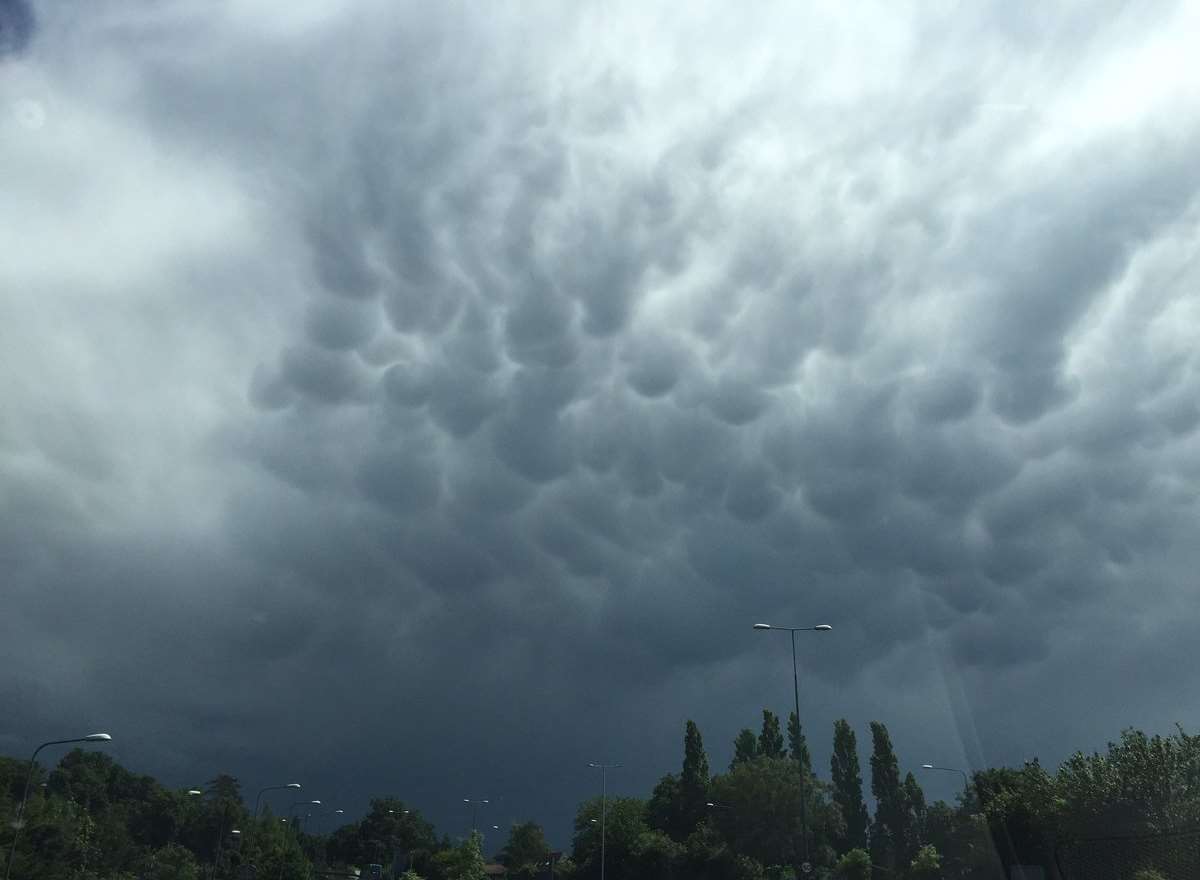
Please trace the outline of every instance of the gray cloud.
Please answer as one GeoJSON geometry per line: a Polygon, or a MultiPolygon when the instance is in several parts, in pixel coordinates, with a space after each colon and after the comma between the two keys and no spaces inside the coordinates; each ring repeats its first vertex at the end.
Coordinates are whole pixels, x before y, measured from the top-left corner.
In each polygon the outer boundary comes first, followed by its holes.
{"type": "Polygon", "coordinates": [[[0,744],[15,753],[51,726],[112,725],[126,761],[184,784],[225,767],[251,780],[285,773],[350,804],[387,787],[420,803],[453,832],[461,796],[502,795],[506,810],[547,820],[562,843],[572,803],[590,791],[587,760],[624,757],[632,791],[675,764],[683,718],[698,718],[719,766],[737,729],[789,695],[785,647],[748,630],[757,619],[834,623],[835,634],[804,646],[806,717],[820,761],[833,717],[889,720],[904,760],[1006,760],[1096,744],[1126,724],[1196,723],[1177,706],[1188,675],[1173,665],[1193,608],[1200,366],[1195,353],[1198,107],[1180,96],[1195,67],[1137,97],[1113,90],[1140,57],[1191,58],[1169,3],[1156,27],[1082,12],[1017,20],[998,5],[954,14],[815,20],[781,7],[756,24],[715,6],[709,29],[677,21],[650,30],[631,6],[602,28],[588,9],[515,17],[366,3],[336,13],[314,3],[283,16],[263,2],[212,16],[187,3],[136,16],[119,2],[82,16],[48,15],[2,99],[41,95],[47,125],[6,129],[0,159],[24,173],[0,220],[28,242],[1,273],[0,339],[14,370],[0,409],[0,552],[13,586],[0,627],[0,697],[18,709],[0,744]],[[1134,668],[1164,669],[1162,690],[1140,687],[1125,712],[1110,697],[1134,688],[1134,668]],[[96,47],[86,71],[68,50],[82,40],[96,47]],[[46,235],[66,243],[53,257],[33,245],[46,235]],[[733,46],[761,46],[753,64],[733,46]]]}
{"type": "Polygon", "coordinates": [[[35,30],[35,21],[31,8],[22,0],[3,0],[0,4],[0,57],[19,54],[29,43],[35,30]]]}

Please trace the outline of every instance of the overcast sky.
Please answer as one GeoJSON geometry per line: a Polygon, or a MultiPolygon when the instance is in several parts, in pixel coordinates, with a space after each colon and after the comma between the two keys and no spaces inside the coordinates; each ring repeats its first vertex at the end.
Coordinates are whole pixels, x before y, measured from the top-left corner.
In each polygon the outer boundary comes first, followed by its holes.
{"type": "MultiPolygon", "coordinates": [[[[1186,2],[974,3],[689,3],[687,17],[640,3],[136,2],[0,3],[0,753],[23,756],[42,740],[107,729],[120,762],[179,787],[231,772],[249,789],[298,778],[308,794],[357,813],[372,793],[405,797],[454,835],[470,822],[462,797],[491,797],[489,824],[534,817],[564,846],[575,804],[600,787],[588,761],[623,761],[611,789],[640,795],[681,762],[684,719],[699,722],[715,770],[727,766],[736,730],[792,703],[788,637],[750,630],[755,621],[835,627],[800,640],[802,716],[823,776],[835,718],[852,720],[866,761],[867,720],[888,722],[904,768],[996,764],[1099,747],[1125,727],[1200,726],[1195,638],[1200,622],[1200,198],[1200,6],[1186,2]]],[[[957,782],[924,778],[930,796],[951,796],[957,782]]]]}

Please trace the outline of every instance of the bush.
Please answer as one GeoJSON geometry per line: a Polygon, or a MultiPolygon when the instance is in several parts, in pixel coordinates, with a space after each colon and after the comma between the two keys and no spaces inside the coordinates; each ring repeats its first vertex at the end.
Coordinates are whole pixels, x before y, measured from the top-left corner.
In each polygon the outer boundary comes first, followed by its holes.
{"type": "Polygon", "coordinates": [[[872,873],[871,861],[868,852],[860,848],[856,848],[849,851],[840,858],[835,867],[834,876],[838,880],[870,880],[872,873]]]}
{"type": "Polygon", "coordinates": [[[931,845],[925,845],[919,850],[910,867],[908,876],[913,880],[938,880],[942,876],[941,867],[941,858],[936,848],[931,845]]]}
{"type": "Polygon", "coordinates": [[[1156,870],[1149,868],[1145,868],[1137,871],[1134,875],[1133,880],[1168,880],[1165,876],[1156,870]]]}

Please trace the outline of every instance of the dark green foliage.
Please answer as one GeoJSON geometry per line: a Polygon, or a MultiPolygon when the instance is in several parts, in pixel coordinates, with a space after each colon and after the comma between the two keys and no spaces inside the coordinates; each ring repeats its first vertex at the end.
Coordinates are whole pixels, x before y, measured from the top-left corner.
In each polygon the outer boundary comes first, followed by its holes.
{"type": "Polygon", "coordinates": [[[711,781],[709,764],[699,729],[693,721],[688,720],[685,727],[684,746],[684,757],[680,779],[681,811],[684,825],[688,834],[705,815],[711,781]]]}
{"type": "Polygon", "coordinates": [[[927,809],[924,793],[913,774],[909,772],[905,777],[903,785],[904,798],[907,807],[905,848],[903,858],[908,859],[910,854],[914,859],[923,842],[927,840],[926,827],[926,819],[927,809]]]}
{"type": "MultiPolygon", "coordinates": [[[[638,843],[644,833],[650,830],[645,822],[645,802],[635,798],[616,797],[607,799],[607,833],[606,860],[607,874],[611,877],[635,877],[638,855],[638,843]]],[[[586,880],[599,877],[601,842],[601,798],[592,798],[581,805],[575,819],[572,857],[577,867],[577,876],[586,880]]]]}
{"type": "Polygon", "coordinates": [[[758,740],[752,730],[744,728],[739,733],[734,742],[734,756],[731,763],[731,767],[744,762],[752,761],[759,756],[758,740]]]}
{"type": "Polygon", "coordinates": [[[795,863],[799,838],[800,781],[789,761],[761,758],[736,764],[729,773],[714,780],[714,799],[724,807],[714,811],[711,820],[734,851],[749,856],[766,865],[795,863]]]}
{"type": "Polygon", "coordinates": [[[793,760],[798,762],[805,773],[812,774],[811,757],[803,730],[795,711],[789,713],[788,720],[788,753],[793,760]]]}
{"type": "Polygon", "coordinates": [[[908,804],[902,784],[897,759],[886,726],[878,722],[871,722],[873,749],[871,760],[871,789],[876,801],[876,811],[871,830],[870,851],[873,861],[884,868],[894,870],[907,864],[905,857],[909,839],[908,804]]]}
{"type": "Polygon", "coordinates": [[[836,880],[871,880],[872,872],[872,865],[870,856],[866,850],[861,848],[854,848],[843,854],[836,864],[833,875],[836,880]]]}
{"type": "Polygon", "coordinates": [[[433,826],[423,818],[418,811],[407,806],[403,801],[393,798],[377,798],[370,801],[370,810],[360,821],[335,829],[328,842],[328,851],[331,858],[341,863],[358,865],[371,863],[390,864],[398,857],[419,872],[423,871],[435,851],[453,848],[448,840],[439,844],[433,826]]]}
{"type": "Polygon", "coordinates": [[[549,857],[550,849],[541,826],[533,821],[516,824],[511,828],[508,841],[498,857],[499,863],[505,865],[511,873],[521,869],[534,868],[529,874],[536,874],[549,857]]]}
{"type": "Polygon", "coordinates": [[[1058,786],[1055,779],[1044,771],[1037,762],[1030,762],[1020,769],[1002,768],[983,771],[974,775],[972,789],[989,829],[995,847],[1002,864],[1049,864],[1052,859],[1052,841],[1056,834],[1058,822],[1058,786]]]}
{"type": "Polygon", "coordinates": [[[764,708],[761,731],[758,740],[758,755],[766,758],[777,759],[785,756],[783,737],[778,716],[764,708]]]}
{"type": "Polygon", "coordinates": [[[930,845],[924,845],[919,848],[910,865],[907,874],[909,880],[939,880],[943,877],[941,861],[941,857],[936,848],[930,845]]]}
{"type": "Polygon", "coordinates": [[[647,804],[646,813],[646,820],[649,827],[666,833],[673,836],[677,835],[680,824],[679,811],[682,798],[679,778],[673,774],[666,774],[657,783],[647,804]]]}
{"type": "Polygon", "coordinates": [[[685,725],[683,762],[680,775],[666,774],[657,784],[647,805],[647,823],[651,829],[662,831],[678,843],[684,841],[705,817],[710,793],[709,764],[698,727],[690,719],[685,725]]]}
{"type": "Polygon", "coordinates": [[[868,840],[869,815],[863,796],[863,783],[855,733],[846,720],[842,718],[834,724],[834,743],[831,758],[832,797],[841,812],[845,828],[845,835],[834,844],[841,853],[856,848],[866,850],[868,840]]]}
{"type": "MultiPolygon", "coordinates": [[[[1093,868],[1131,879],[1154,868],[1169,877],[1194,875],[1194,829],[1200,819],[1200,739],[1184,733],[1158,738],[1129,730],[1103,753],[1074,755],[1052,774],[1034,760],[1020,767],[978,771],[956,804],[927,803],[915,776],[901,771],[885,726],[872,723],[871,783],[878,805],[866,851],[861,845],[868,827],[854,733],[844,721],[835,725],[830,785],[798,770],[794,749],[784,755],[771,714],[765,713],[763,735],[743,731],[731,772],[711,778],[699,731],[690,721],[685,727],[682,772],[661,778],[648,804],[630,797],[608,801],[607,874],[625,880],[757,880],[791,878],[801,852],[800,805],[803,796],[816,879],[891,878],[895,880],[986,880],[1005,875],[1013,863],[1052,867],[1066,852],[1077,857],[1073,876],[1088,876],[1093,868]]],[[[288,880],[377,863],[431,880],[480,880],[483,862],[476,840],[455,845],[399,800],[375,799],[366,815],[325,835],[301,834],[267,810],[255,821],[247,813],[237,778],[222,774],[206,783],[202,797],[165,789],[154,780],[128,771],[103,753],[78,751],[67,754],[52,772],[36,767],[12,876],[103,880],[233,878],[243,866],[255,868],[255,876],[288,880]]],[[[598,798],[582,805],[575,822],[574,857],[557,862],[557,880],[598,880],[601,808],[598,798]]],[[[500,855],[514,880],[542,880],[550,848],[538,824],[517,825],[500,855]]],[[[22,794],[27,762],[0,758],[0,814],[11,818],[22,794]]],[[[0,823],[0,848],[12,840],[11,822],[0,823]]]]}

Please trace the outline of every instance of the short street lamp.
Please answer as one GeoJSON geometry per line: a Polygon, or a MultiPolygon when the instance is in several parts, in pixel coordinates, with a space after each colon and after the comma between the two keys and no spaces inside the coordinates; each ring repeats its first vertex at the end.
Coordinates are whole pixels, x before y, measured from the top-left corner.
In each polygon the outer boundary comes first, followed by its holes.
{"type": "Polygon", "coordinates": [[[5,873],[5,880],[9,880],[14,859],[18,838],[23,825],[23,815],[27,800],[38,753],[46,746],[76,743],[104,743],[112,741],[112,737],[106,733],[94,733],[81,737],[44,742],[35,749],[29,763],[24,791],[14,824],[14,831],[5,873]]]}

